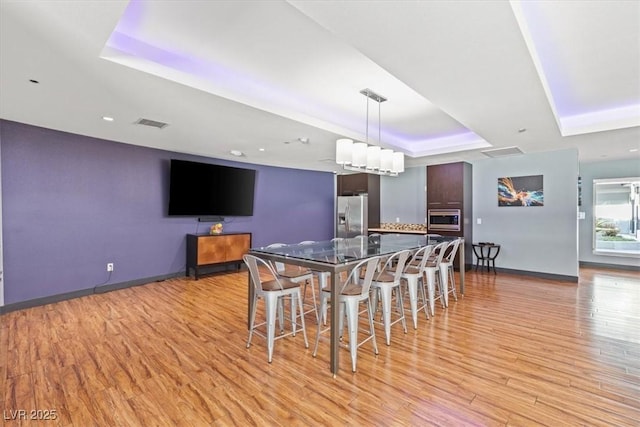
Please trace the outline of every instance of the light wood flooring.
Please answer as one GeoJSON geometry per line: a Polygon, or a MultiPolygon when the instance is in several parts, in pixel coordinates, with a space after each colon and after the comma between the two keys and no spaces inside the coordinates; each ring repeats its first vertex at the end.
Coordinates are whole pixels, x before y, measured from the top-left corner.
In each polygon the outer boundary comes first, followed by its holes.
{"type": "Polygon", "coordinates": [[[0,406],[4,425],[119,426],[198,426],[255,425],[320,426],[331,425],[378,426],[431,425],[454,426],[640,426],[640,273],[582,268],[579,284],[504,274],[467,273],[466,295],[447,309],[440,308],[431,320],[420,318],[417,331],[410,326],[406,336],[398,325],[393,326],[391,347],[384,344],[382,328],[377,328],[379,355],[375,356],[367,343],[358,352],[358,372],[351,373],[348,350],[340,350],[340,374],[334,380],[328,368],[329,342],[321,340],[318,358],[311,357],[316,327],[311,317],[307,318],[310,348],[304,348],[302,334],[276,341],[273,363],[267,363],[265,340],[255,336],[253,346],[246,348],[247,272],[213,275],[199,280],[175,279],[8,313],[0,317],[0,406]],[[29,420],[54,414],[55,421],[29,420]]]}

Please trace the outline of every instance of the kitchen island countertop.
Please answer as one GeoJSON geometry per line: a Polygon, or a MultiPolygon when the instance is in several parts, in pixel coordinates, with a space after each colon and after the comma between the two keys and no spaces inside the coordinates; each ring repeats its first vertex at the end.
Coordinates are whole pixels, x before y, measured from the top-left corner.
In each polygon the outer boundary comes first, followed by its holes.
{"type": "Polygon", "coordinates": [[[385,228],[368,228],[369,233],[392,233],[409,234],[413,234],[426,235],[428,231],[424,230],[406,229],[397,228],[399,229],[385,228]]]}

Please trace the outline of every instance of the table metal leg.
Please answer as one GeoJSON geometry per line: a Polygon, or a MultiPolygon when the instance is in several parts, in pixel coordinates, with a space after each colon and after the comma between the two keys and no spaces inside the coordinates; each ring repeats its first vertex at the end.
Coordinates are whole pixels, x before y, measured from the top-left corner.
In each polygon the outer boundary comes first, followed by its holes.
{"type": "Polygon", "coordinates": [[[335,378],[336,377],[339,369],[339,342],[340,332],[339,327],[340,321],[339,314],[340,312],[338,304],[339,304],[337,280],[336,273],[332,271],[330,275],[331,297],[331,314],[330,337],[330,368],[335,378]]]}
{"type": "Polygon", "coordinates": [[[248,277],[248,306],[247,325],[247,329],[250,330],[251,328],[251,316],[253,309],[254,299],[254,295],[255,291],[251,275],[249,272],[248,277]]]}
{"type": "Polygon", "coordinates": [[[465,244],[464,240],[460,243],[459,254],[459,293],[464,296],[465,276],[465,244]]]}

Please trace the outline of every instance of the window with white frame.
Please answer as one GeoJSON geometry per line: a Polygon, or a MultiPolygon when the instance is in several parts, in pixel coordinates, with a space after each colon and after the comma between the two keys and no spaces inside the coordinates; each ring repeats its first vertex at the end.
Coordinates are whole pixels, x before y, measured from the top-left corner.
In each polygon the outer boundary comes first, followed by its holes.
{"type": "Polygon", "coordinates": [[[638,228],[640,224],[639,218],[640,194],[640,176],[631,178],[605,179],[595,179],[593,183],[594,204],[593,209],[594,216],[593,233],[593,250],[595,254],[608,255],[640,257],[640,232],[638,228]]]}

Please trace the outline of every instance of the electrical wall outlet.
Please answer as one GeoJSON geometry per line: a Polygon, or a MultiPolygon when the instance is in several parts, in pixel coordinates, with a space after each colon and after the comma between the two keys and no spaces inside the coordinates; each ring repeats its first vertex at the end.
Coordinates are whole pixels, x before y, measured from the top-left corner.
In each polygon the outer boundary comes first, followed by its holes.
{"type": "Polygon", "coordinates": [[[106,267],[108,272],[112,272],[114,269],[114,263],[107,263],[107,267],[106,267]]]}

